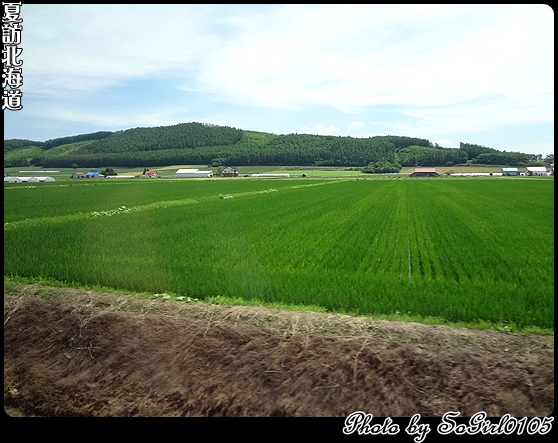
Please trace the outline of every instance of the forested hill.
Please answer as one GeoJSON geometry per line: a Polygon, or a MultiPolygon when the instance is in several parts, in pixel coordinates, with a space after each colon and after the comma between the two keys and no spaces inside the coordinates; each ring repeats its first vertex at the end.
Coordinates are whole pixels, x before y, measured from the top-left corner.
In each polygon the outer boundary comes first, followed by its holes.
{"type": "Polygon", "coordinates": [[[171,126],[147,128],[137,128],[114,132],[106,131],[65,137],[39,142],[18,139],[4,140],[4,166],[75,167],[141,167],[162,166],[184,164],[207,164],[215,167],[223,165],[231,166],[250,165],[348,166],[361,167],[376,164],[395,169],[405,166],[433,166],[452,165],[480,159],[490,164],[518,164],[531,162],[532,156],[528,154],[501,152],[484,146],[462,143],[459,148],[442,148],[425,139],[399,136],[380,136],[364,138],[302,134],[277,135],[269,133],[243,130],[225,126],[197,123],[184,123],[171,126]]]}

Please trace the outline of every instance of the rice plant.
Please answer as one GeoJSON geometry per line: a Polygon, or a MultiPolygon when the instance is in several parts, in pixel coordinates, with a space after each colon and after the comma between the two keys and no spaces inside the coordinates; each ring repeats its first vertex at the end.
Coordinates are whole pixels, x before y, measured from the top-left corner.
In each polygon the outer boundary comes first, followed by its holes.
{"type": "Polygon", "coordinates": [[[66,281],[84,285],[99,285],[142,292],[172,293],[185,298],[209,299],[222,296],[284,304],[320,306],[330,311],[389,315],[397,312],[417,316],[443,318],[451,322],[481,321],[553,328],[554,256],[553,181],[487,180],[432,180],[316,181],[312,180],[189,182],[110,184],[29,190],[5,190],[4,275],[57,279],[62,266],[66,281]],[[24,201],[11,197],[24,194],[24,201]]]}

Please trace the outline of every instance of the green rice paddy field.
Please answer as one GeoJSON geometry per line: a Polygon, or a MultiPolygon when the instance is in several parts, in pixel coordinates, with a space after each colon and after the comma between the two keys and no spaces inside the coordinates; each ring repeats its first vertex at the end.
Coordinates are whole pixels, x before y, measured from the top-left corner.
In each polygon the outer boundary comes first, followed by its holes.
{"type": "Polygon", "coordinates": [[[460,180],[332,180],[296,179],[276,180],[127,180],[4,184],[4,276],[55,281],[68,286],[101,286],[138,292],[162,293],[208,300],[223,297],[268,303],[316,306],[328,311],[374,315],[404,314],[416,318],[434,317],[449,322],[486,323],[554,329],[554,181],[546,179],[490,179],[460,180]]]}

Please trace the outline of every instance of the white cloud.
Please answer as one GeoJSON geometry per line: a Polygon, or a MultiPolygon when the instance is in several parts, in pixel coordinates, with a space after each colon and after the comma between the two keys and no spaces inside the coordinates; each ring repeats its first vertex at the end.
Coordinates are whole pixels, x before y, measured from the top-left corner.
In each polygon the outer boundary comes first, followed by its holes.
{"type": "MultiPolygon", "coordinates": [[[[245,115],[266,117],[266,112],[313,115],[313,121],[329,121],[330,127],[305,128],[312,133],[340,134],[338,127],[345,127],[346,114],[352,114],[349,129],[379,127],[374,121],[381,121],[382,130],[438,139],[469,131],[488,131],[511,125],[554,122],[554,35],[553,10],[545,5],[195,5],[75,5],[28,5],[23,9],[23,95],[41,101],[56,99],[57,112],[47,117],[105,125],[117,121],[137,126],[149,121],[168,125],[187,116],[188,121],[201,120],[209,114],[223,116],[222,121],[235,121],[250,106],[258,107],[245,115]],[[171,99],[140,89],[141,78],[176,89],[171,99]],[[370,115],[380,107],[389,109],[389,116],[370,115]]],[[[277,122],[268,119],[250,124],[277,133],[277,122]]],[[[283,127],[298,127],[299,123],[287,123],[283,127]]]]}
{"type": "Polygon", "coordinates": [[[362,122],[358,121],[354,121],[348,126],[350,130],[351,129],[357,129],[365,126],[366,125],[362,122]]]}
{"type": "Polygon", "coordinates": [[[455,146],[451,146],[451,143],[449,139],[445,138],[443,139],[439,139],[434,142],[440,146],[447,147],[457,147],[455,146]]]}
{"type": "Polygon", "coordinates": [[[316,125],[312,128],[307,127],[309,126],[304,126],[299,129],[296,133],[302,133],[320,135],[341,135],[340,129],[334,126],[330,126],[325,128],[321,125],[316,125]]]}

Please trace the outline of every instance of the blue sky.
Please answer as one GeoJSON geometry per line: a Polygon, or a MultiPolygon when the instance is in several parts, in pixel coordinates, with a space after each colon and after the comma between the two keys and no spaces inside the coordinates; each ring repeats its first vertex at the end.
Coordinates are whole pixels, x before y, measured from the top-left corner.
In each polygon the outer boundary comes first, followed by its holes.
{"type": "Polygon", "coordinates": [[[4,139],[20,138],[38,141],[91,132],[168,125],[187,122],[203,122],[277,134],[304,133],[365,137],[380,135],[399,135],[424,138],[445,147],[459,147],[459,142],[475,143],[503,150],[547,155],[554,152],[554,19],[551,7],[544,5],[66,5],[22,4],[20,16],[23,25],[20,59],[23,63],[22,111],[4,111],[4,139]]]}

